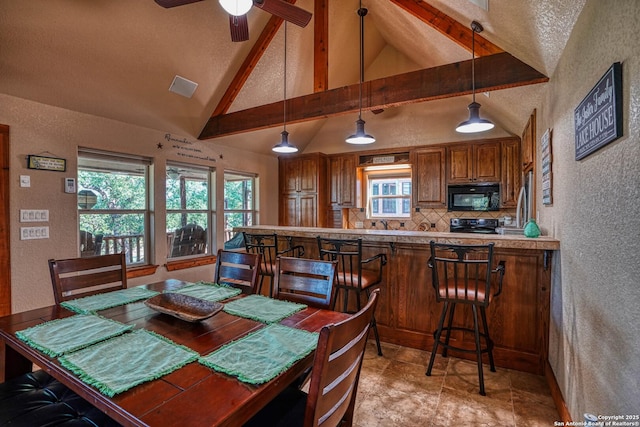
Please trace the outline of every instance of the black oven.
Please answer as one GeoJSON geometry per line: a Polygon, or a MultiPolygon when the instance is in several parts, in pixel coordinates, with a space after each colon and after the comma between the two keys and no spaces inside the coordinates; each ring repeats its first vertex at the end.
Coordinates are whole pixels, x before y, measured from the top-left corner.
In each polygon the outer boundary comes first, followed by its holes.
{"type": "Polygon", "coordinates": [[[478,185],[475,184],[471,185],[448,185],[448,211],[497,211],[500,207],[500,188],[498,184],[492,184],[478,185]]]}

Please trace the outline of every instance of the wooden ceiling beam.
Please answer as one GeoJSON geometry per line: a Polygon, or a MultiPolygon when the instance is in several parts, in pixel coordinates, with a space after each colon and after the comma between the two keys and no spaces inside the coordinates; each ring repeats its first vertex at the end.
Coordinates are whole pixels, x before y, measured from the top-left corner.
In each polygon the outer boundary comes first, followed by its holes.
{"type": "MultiPolygon", "coordinates": [[[[470,52],[472,51],[472,34],[471,23],[466,27],[426,2],[421,0],[389,0],[438,31],[470,52]]],[[[475,40],[475,52],[477,57],[503,52],[504,50],[484,38],[480,35],[476,33],[475,40]]]]}
{"type": "MultiPolygon", "coordinates": [[[[465,95],[472,93],[471,60],[460,62],[369,81],[363,83],[363,110],[370,110],[465,95]]],[[[547,82],[549,78],[506,52],[481,57],[475,60],[475,75],[476,91],[482,92],[547,82]]],[[[348,86],[288,99],[287,104],[287,123],[296,123],[325,118],[358,111],[359,83],[348,86]]],[[[283,102],[278,102],[227,114],[211,117],[200,134],[199,139],[209,139],[278,126],[282,123],[283,102]]]]}
{"type": "Polygon", "coordinates": [[[328,90],[328,60],[329,38],[329,29],[328,0],[315,0],[314,5],[314,92],[321,92],[328,90]]]}
{"type": "MultiPolygon", "coordinates": [[[[272,15],[268,22],[239,69],[230,83],[212,114],[212,117],[224,114],[228,111],[242,88],[278,31],[283,22],[282,18],[272,15]]],[[[285,0],[293,4],[297,1],[295,0],[285,0]]]]}

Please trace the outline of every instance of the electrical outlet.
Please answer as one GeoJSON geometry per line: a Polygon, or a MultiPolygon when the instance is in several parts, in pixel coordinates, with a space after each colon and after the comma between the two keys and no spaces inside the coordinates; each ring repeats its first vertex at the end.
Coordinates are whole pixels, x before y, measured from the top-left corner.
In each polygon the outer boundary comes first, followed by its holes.
{"type": "Polygon", "coordinates": [[[48,225],[43,227],[21,227],[20,232],[21,240],[45,239],[49,239],[49,229],[48,225]]]}

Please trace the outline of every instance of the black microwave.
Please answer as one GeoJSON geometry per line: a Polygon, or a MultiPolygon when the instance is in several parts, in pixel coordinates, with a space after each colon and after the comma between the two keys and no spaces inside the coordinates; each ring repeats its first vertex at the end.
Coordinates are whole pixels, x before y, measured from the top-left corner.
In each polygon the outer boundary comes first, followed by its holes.
{"type": "Polygon", "coordinates": [[[499,184],[473,184],[469,185],[448,185],[448,211],[497,211],[500,207],[500,188],[499,184]]]}

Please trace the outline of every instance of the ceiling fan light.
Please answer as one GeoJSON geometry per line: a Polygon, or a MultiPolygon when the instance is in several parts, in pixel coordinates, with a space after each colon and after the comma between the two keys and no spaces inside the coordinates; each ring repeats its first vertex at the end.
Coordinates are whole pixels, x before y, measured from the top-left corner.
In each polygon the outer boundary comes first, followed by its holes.
{"type": "Polygon", "coordinates": [[[219,0],[220,4],[225,11],[231,15],[235,16],[239,16],[244,15],[250,10],[253,4],[253,0],[219,0]]]}
{"type": "Polygon", "coordinates": [[[495,125],[489,120],[480,118],[479,114],[480,104],[476,102],[472,102],[468,107],[469,111],[469,119],[461,123],[456,127],[456,131],[460,133],[473,133],[486,131],[492,129],[495,125]]]}
{"type": "Polygon", "coordinates": [[[358,145],[362,145],[374,143],[377,140],[371,135],[365,133],[364,127],[365,121],[360,118],[356,122],[356,126],[357,128],[356,133],[348,137],[345,141],[350,144],[358,145]]]}
{"type": "Polygon", "coordinates": [[[289,133],[286,131],[281,132],[282,138],[280,143],[273,146],[272,151],[278,153],[293,153],[298,152],[298,148],[294,145],[290,144],[288,141],[288,137],[289,133]]]}

